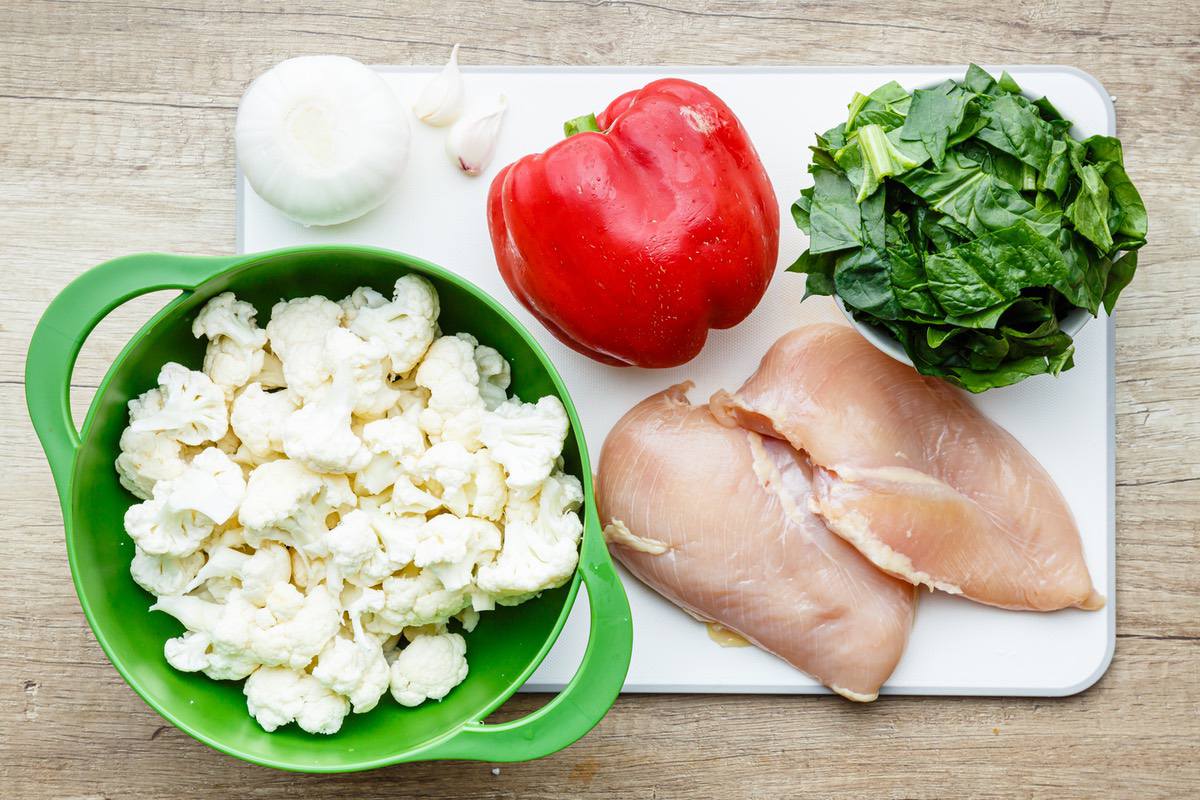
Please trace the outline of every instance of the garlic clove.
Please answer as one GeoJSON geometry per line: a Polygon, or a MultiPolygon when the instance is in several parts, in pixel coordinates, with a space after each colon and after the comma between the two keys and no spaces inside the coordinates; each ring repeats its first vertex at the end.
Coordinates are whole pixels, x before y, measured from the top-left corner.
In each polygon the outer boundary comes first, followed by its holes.
{"type": "Polygon", "coordinates": [[[494,156],[501,126],[507,107],[507,98],[503,95],[499,95],[495,103],[491,106],[467,115],[454,124],[446,139],[446,150],[451,160],[467,175],[477,176],[488,166],[494,156]]]}
{"type": "Polygon", "coordinates": [[[459,45],[455,43],[448,62],[440,73],[426,85],[413,107],[414,113],[420,121],[433,126],[444,126],[455,122],[461,114],[464,100],[464,90],[463,79],[458,64],[458,55],[459,45]]]}

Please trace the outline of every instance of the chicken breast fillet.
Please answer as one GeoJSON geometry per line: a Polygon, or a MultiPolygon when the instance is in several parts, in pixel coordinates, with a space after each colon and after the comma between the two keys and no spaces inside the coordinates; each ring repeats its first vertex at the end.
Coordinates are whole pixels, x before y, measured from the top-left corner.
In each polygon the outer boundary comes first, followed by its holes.
{"type": "Polygon", "coordinates": [[[1063,496],[1041,465],[1008,433],[981,414],[962,393],[939,380],[926,377],[881,353],[852,329],[842,325],[812,325],[788,333],[769,349],[756,373],[732,396],[719,392],[710,403],[718,418],[727,414],[742,427],[783,439],[806,454],[814,465],[813,507],[829,527],[882,569],[910,581],[1004,608],[1046,611],[1072,606],[1090,610],[1102,607],[1105,601],[1094,589],[1083,556],[1079,532],[1063,496]]]}
{"type": "Polygon", "coordinates": [[[915,613],[915,588],[880,572],[809,512],[810,472],[806,461],[787,444],[750,431],[722,426],[706,407],[688,403],[685,383],[650,397],[629,411],[610,432],[601,453],[597,503],[613,555],[639,579],[698,618],[716,622],[797,667],[851,700],[873,701],[901,657],[915,613]]]}

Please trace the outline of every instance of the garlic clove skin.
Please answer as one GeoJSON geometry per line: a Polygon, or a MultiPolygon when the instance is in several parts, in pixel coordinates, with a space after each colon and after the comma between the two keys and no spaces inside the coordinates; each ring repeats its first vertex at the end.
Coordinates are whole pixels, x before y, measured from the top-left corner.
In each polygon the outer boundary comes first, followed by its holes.
{"type": "Polygon", "coordinates": [[[507,107],[507,98],[500,94],[495,103],[491,106],[467,115],[454,124],[446,137],[446,151],[451,160],[467,175],[476,176],[482,173],[494,157],[501,126],[507,107]]]}
{"type": "Polygon", "coordinates": [[[246,179],[259,197],[292,219],[306,226],[339,224],[360,217],[385,202],[396,187],[407,158],[411,128],[406,111],[385,80],[377,72],[350,58],[321,54],[285,60],[258,77],[245,92],[238,108],[235,135],[238,162],[246,179]]]}
{"type": "Polygon", "coordinates": [[[432,126],[441,127],[454,123],[461,114],[464,102],[464,83],[458,63],[458,55],[459,45],[455,43],[448,62],[440,73],[425,86],[413,107],[414,114],[420,121],[432,126]]]}

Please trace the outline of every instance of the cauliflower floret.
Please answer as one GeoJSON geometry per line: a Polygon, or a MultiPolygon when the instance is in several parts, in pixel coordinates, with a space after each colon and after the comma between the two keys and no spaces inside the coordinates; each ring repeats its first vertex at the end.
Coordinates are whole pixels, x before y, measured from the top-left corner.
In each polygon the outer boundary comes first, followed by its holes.
{"type": "Polygon", "coordinates": [[[244,690],[249,712],[268,733],[295,721],[301,729],[314,734],[332,734],[337,732],[350,709],[350,704],[344,697],[328,689],[310,674],[289,669],[265,667],[256,671],[245,683],[244,690]]]}
{"type": "Polygon", "coordinates": [[[485,415],[480,435],[492,458],[505,469],[507,486],[514,495],[525,497],[532,496],[550,474],[562,452],[569,426],[567,414],[560,400],[554,396],[544,396],[534,404],[524,403],[515,398],[504,402],[493,411],[485,415]]]}
{"type": "Polygon", "coordinates": [[[230,427],[224,436],[211,445],[227,455],[233,460],[240,448],[240,441],[230,427]]]}
{"type": "Polygon", "coordinates": [[[453,590],[445,588],[431,571],[410,567],[383,581],[384,604],[380,610],[364,615],[362,625],[367,630],[380,636],[389,636],[400,633],[404,628],[440,622],[450,617],[471,605],[471,597],[463,589],[453,590]]]}
{"type": "Polygon", "coordinates": [[[214,680],[238,680],[244,678],[260,666],[260,661],[253,652],[251,631],[256,608],[246,602],[237,591],[231,591],[225,604],[215,603],[196,596],[176,595],[161,597],[150,607],[151,611],[162,611],[176,618],[188,630],[183,636],[167,641],[164,647],[164,654],[173,666],[184,671],[202,671],[214,680]]]}
{"type": "Polygon", "coordinates": [[[342,578],[369,586],[377,583],[393,571],[372,523],[370,514],[361,508],[349,512],[329,534],[327,547],[333,564],[337,567],[342,578]]]}
{"type": "Polygon", "coordinates": [[[239,658],[246,662],[299,669],[306,667],[341,627],[341,612],[337,600],[321,585],[304,595],[288,582],[274,585],[268,594],[266,607],[260,608],[249,601],[240,590],[232,589],[223,603],[211,602],[195,596],[181,595],[160,597],[151,609],[165,612],[179,620],[187,629],[208,636],[214,653],[239,658]]]}
{"type": "Polygon", "coordinates": [[[327,558],[314,558],[297,549],[290,549],[292,569],[292,583],[302,590],[306,592],[323,583],[328,586],[337,582],[333,575],[331,575],[327,558]]]}
{"type": "Polygon", "coordinates": [[[327,555],[327,519],[331,513],[347,512],[357,504],[357,498],[353,493],[345,476],[321,475],[312,472],[298,462],[286,458],[258,466],[251,472],[238,518],[246,529],[246,540],[252,546],[258,546],[266,539],[276,540],[300,550],[307,557],[322,557],[327,555]]]}
{"type": "Polygon", "coordinates": [[[339,305],[320,295],[283,301],[274,306],[266,329],[272,350],[281,361],[288,391],[304,400],[327,382],[330,376],[324,357],[324,342],[329,331],[340,326],[344,312],[339,305]]]}
{"type": "Polygon", "coordinates": [[[215,525],[223,525],[234,515],[242,501],[246,490],[246,481],[240,466],[233,462],[226,453],[215,447],[209,447],[195,456],[186,470],[170,482],[169,506],[176,511],[194,511],[204,515],[215,525]]]}
{"type": "Polygon", "coordinates": [[[463,629],[468,633],[473,632],[480,620],[480,612],[472,608],[465,608],[456,615],[463,629]]]}
{"type": "Polygon", "coordinates": [[[414,471],[423,481],[431,493],[439,497],[443,506],[457,516],[464,517],[469,513],[468,489],[474,480],[477,463],[475,456],[456,441],[443,441],[434,445],[424,452],[418,460],[414,471]]]}
{"type": "Polygon", "coordinates": [[[503,468],[494,460],[486,449],[482,449],[473,454],[475,462],[473,473],[473,483],[466,488],[466,498],[469,504],[471,516],[497,521],[502,517],[508,498],[508,492],[503,468]]]}
{"type": "Polygon", "coordinates": [[[150,499],[157,481],[172,479],[179,476],[188,466],[183,457],[180,442],[163,433],[146,431],[138,432],[126,427],[120,438],[120,453],[115,462],[121,485],[140,499],[150,499]]]}
{"type": "Polygon", "coordinates": [[[386,304],[390,301],[375,289],[368,287],[358,287],[349,295],[337,302],[344,312],[344,324],[347,326],[351,325],[358,314],[359,310],[365,307],[378,308],[386,304]]]}
{"type": "Polygon", "coordinates": [[[349,372],[349,383],[353,388],[354,399],[352,410],[355,415],[366,418],[380,417],[397,402],[399,393],[389,384],[389,356],[383,345],[376,341],[363,339],[347,329],[335,328],[327,334],[325,345],[326,366],[331,375],[343,370],[349,372]]]}
{"type": "Polygon", "coordinates": [[[465,639],[460,635],[453,632],[434,635],[419,635],[400,652],[391,666],[390,677],[391,693],[398,703],[407,707],[416,707],[428,699],[440,700],[465,679],[468,673],[465,639]]]}
{"type": "Polygon", "coordinates": [[[437,497],[414,484],[411,478],[406,474],[398,474],[394,479],[389,499],[381,507],[384,511],[395,516],[423,515],[442,507],[442,501],[437,497]]]}
{"type": "Polygon", "coordinates": [[[436,576],[441,584],[448,590],[459,590],[467,588],[473,583],[475,566],[490,563],[501,546],[501,535],[499,529],[489,521],[470,517],[462,518],[447,514],[440,514],[429,520],[418,529],[413,563],[436,576]]]}
{"type": "Polygon", "coordinates": [[[472,453],[456,441],[445,440],[427,449],[408,471],[424,482],[425,492],[440,499],[440,504],[456,516],[464,517],[468,515],[493,520],[500,520],[508,496],[504,472],[484,448],[472,453]]]}
{"type": "Polygon", "coordinates": [[[286,547],[274,542],[264,542],[255,552],[249,554],[224,546],[218,547],[210,551],[208,559],[184,588],[184,592],[190,592],[214,579],[236,579],[237,585],[246,599],[258,606],[265,605],[269,593],[276,585],[290,581],[292,569],[291,557],[286,547]]]}
{"type": "Polygon", "coordinates": [[[302,669],[320,652],[341,626],[342,612],[337,598],[325,588],[316,587],[305,596],[289,583],[275,584],[268,594],[266,607],[258,612],[256,619],[260,629],[254,631],[253,650],[262,663],[269,665],[285,665],[295,669],[302,669]]]}
{"type": "Polygon", "coordinates": [[[163,432],[184,444],[195,446],[221,439],[229,427],[224,389],[218,386],[204,373],[191,370],[175,362],[169,362],[162,367],[158,377],[159,388],[143,394],[138,400],[138,406],[130,402],[130,430],[137,432],[163,432]]]}
{"type": "Polygon", "coordinates": [[[480,438],[483,420],[486,412],[481,405],[477,408],[466,409],[443,420],[440,431],[431,437],[436,442],[455,442],[470,452],[474,452],[480,449],[482,445],[480,438]]]}
{"type": "Polygon", "coordinates": [[[437,397],[422,418],[422,423],[434,441],[456,441],[472,452],[481,446],[480,433],[485,411],[495,409],[507,399],[506,392],[511,380],[510,366],[494,348],[479,345],[476,338],[466,333],[458,333],[430,351],[442,361],[442,367],[428,368],[423,377],[437,397]]]}
{"type": "Polygon", "coordinates": [[[341,596],[342,604],[355,635],[361,638],[365,631],[363,620],[365,615],[381,612],[385,608],[386,598],[384,590],[359,586],[351,586],[344,590],[341,596]]]}
{"type": "Polygon", "coordinates": [[[240,346],[261,348],[266,344],[267,334],[255,324],[256,310],[252,304],[237,300],[233,292],[225,292],[211,299],[199,313],[191,328],[195,338],[206,337],[211,340],[221,336],[231,339],[240,346]]]}
{"type": "Polygon", "coordinates": [[[412,561],[416,544],[416,531],[424,519],[420,518],[397,519],[377,509],[354,509],[344,516],[336,528],[329,533],[327,546],[332,562],[337,568],[341,577],[353,584],[369,587],[375,585],[412,561]]]}
{"type": "MultiPolygon", "coordinates": [[[[192,631],[186,631],[183,635],[166,640],[164,644],[164,657],[173,668],[183,672],[195,672],[208,669],[211,662],[211,640],[207,635],[192,631]]],[[[259,665],[251,660],[242,665],[246,667],[245,674],[249,674],[259,665]]],[[[238,670],[231,670],[235,675],[238,670]]]]}
{"type": "Polygon", "coordinates": [[[368,464],[372,455],[352,429],[352,415],[355,393],[351,374],[340,369],[335,375],[332,383],[313,393],[301,408],[290,415],[285,422],[283,436],[284,450],[289,457],[320,473],[339,473],[356,472],[368,464]]]}
{"type": "Polygon", "coordinates": [[[393,388],[398,391],[397,404],[388,412],[388,416],[408,416],[415,422],[419,422],[421,412],[427,408],[430,394],[428,389],[417,384],[415,377],[415,370],[410,375],[394,379],[392,383],[393,388]]]}
{"type": "Polygon", "coordinates": [[[228,398],[239,388],[248,382],[261,372],[265,352],[260,348],[252,349],[244,348],[228,337],[221,336],[210,341],[207,347],[202,369],[225,393],[228,398]]]}
{"type": "Polygon", "coordinates": [[[286,379],[284,375],[282,362],[272,351],[265,350],[263,364],[259,372],[251,377],[249,382],[257,382],[265,389],[278,389],[286,387],[286,379]]]}
{"type": "Polygon", "coordinates": [[[433,441],[439,441],[443,436],[443,429],[449,426],[458,430],[457,439],[471,450],[470,442],[462,440],[469,437],[469,432],[478,425],[477,418],[485,409],[484,401],[480,395],[479,384],[480,379],[478,367],[475,361],[473,339],[456,336],[444,336],[433,342],[415,374],[416,384],[429,390],[430,394],[426,409],[420,413],[420,425],[433,441]],[[453,422],[454,417],[466,414],[465,420],[453,422]]]}
{"type": "Polygon", "coordinates": [[[135,547],[135,553],[130,566],[131,575],[136,583],[148,592],[155,595],[168,595],[179,594],[189,590],[187,586],[204,564],[204,555],[198,552],[182,557],[149,554],[140,547],[135,547]]]}
{"type": "Polygon", "coordinates": [[[407,373],[417,365],[435,337],[437,317],[439,313],[438,296],[431,283],[421,276],[409,273],[396,281],[393,300],[384,304],[373,306],[369,298],[357,311],[348,328],[362,338],[379,343],[389,354],[391,372],[400,375],[407,373]]]}
{"type": "Polygon", "coordinates": [[[223,603],[227,602],[232,593],[238,589],[237,582],[230,578],[215,578],[208,581],[192,593],[193,596],[216,603],[223,603]]]}
{"type": "Polygon", "coordinates": [[[480,566],[476,580],[478,587],[504,605],[514,605],[542,591],[560,586],[570,579],[578,563],[578,549],[583,527],[578,514],[583,498],[581,483],[574,477],[558,472],[544,481],[535,499],[510,500],[506,513],[503,547],[494,560],[480,566]]]}
{"type": "Polygon", "coordinates": [[[493,347],[475,344],[474,357],[479,375],[479,392],[488,410],[494,410],[507,399],[507,391],[511,382],[511,369],[509,364],[493,347]]]}
{"type": "Polygon", "coordinates": [[[426,449],[427,444],[423,433],[407,414],[373,421],[366,424],[362,431],[362,443],[372,454],[371,460],[355,477],[355,488],[365,494],[379,494],[395,483],[398,478],[416,469],[417,460],[426,449]]]}
{"type": "Polygon", "coordinates": [[[151,499],[130,507],[124,517],[125,529],[138,546],[148,554],[185,557],[195,553],[217,525],[225,522],[233,513],[241,501],[246,485],[240,468],[217,448],[208,448],[196,457],[188,468],[177,478],[156,483],[151,499]]]}
{"type": "Polygon", "coordinates": [[[252,382],[239,392],[233,402],[230,417],[230,423],[233,431],[251,458],[263,461],[283,452],[283,433],[286,420],[298,407],[293,395],[285,391],[266,392],[260,383],[252,382]]]}
{"type": "Polygon", "coordinates": [[[230,396],[263,369],[267,334],[255,324],[256,310],[251,304],[237,300],[232,292],[225,292],[215,297],[207,303],[193,323],[192,332],[196,338],[205,337],[209,339],[205,357],[203,371],[230,396]]]}
{"type": "Polygon", "coordinates": [[[384,656],[380,642],[370,634],[356,632],[353,638],[342,635],[333,638],[318,657],[317,664],[312,671],[312,676],[329,690],[348,698],[352,705],[354,713],[365,713],[375,708],[379,700],[388,691],[390,680],[389,666],[384,656]]]}
{"type": "Polygon", "coordinates": [[[236,521],[231,519],[223,525],[215,527],[213,532],[207,540],[203,543],[202,548],[205,552],[211,554],[215,550],[222,547],[235,548],[245,547],[247,543],[245,530],[236,521]]]}

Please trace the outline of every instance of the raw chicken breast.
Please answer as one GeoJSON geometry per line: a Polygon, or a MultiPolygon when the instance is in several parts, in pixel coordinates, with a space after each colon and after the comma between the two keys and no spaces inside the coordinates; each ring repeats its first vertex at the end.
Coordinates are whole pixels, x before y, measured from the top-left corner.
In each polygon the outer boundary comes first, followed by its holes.
{"type": "Polygon", "coordinates": [[[638,578],[698,618],[719,623],[807,673],[851,700],[872,701],[902,655],[914,615],[915,588],[880,572],[806,510],[811,480],[806,462],[786,443],[719,424],[707,407],[689,404],[686,383],[647,398],[625,415],[608,436],[601,453],[597,503],[612,553],[638,578]]]}
{"type": "Polygon", "coordinates": [[[756,373],[732,396],[720,392],[710,403],[718,417],[727,414],[741,426],[785,440],[808,455],[814,467],[813,508],[831,528],[882,569],[910,581],[999,607],[1047,611],[1073,606],[1091,610],[1103,607],[1104,599],[1094,590],[1083,556],[1079,533],[1065,500],[1043,467],[1010,435],[974,408],[962,393],[939,380],[925,377],[880,352],[852,329],[842,325],[812,325],[788,333],[769,349],[756,373]]]}

